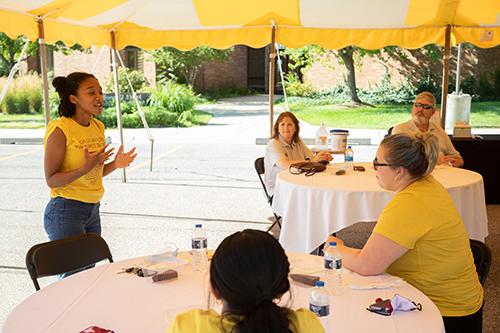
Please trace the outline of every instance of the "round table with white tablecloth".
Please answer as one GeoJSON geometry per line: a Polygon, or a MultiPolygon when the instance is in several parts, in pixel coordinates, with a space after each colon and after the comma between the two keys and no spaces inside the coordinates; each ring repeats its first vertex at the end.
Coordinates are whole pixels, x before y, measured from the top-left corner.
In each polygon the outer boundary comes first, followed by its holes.
{"type": "MultiPolygon", "coordinates": [[[[326,171],[310,176],[290,174],[288,170],[279,173],[276,182],[272,207],[275,213],[282,217],[282,226],[279,240],[283,247],[288,251],[309,253],[323,243],[329,235],[353,224],[362,221],[376,221],[385,206],[393,197],[394,193],[383,189],[379,186],[371,163],[355,163],[365,168],[365,172],[351,171],[344,175],[336,175],[336,171],[343,167],[343,163],[329,165],[326,171]]],[[[473,171],[445,166],[437,166],[432,174],[449,192],[464,222],[470,238],[483,241],[488,234],[488,230],[483,180],[481,175],[473,171]]]]}
{"type": "MultiPolygon", "coordinates": [[[[126,267],[144,262],[144,258],[135,258],[127,260],[103,265],[76,274],[52,284],[34,293],[15,308],[4,323],[3,333],[33,332],[42,332],[79,332],[90,326],[97,326],[121,333],[135,332],[164,333],[177,314],[191,309],[207,307],[208,291],[208,274],[193,271],[189,263],[175,267],[179,275],[177,279],[152,284],[151,278],[143,278],[130,274],[116,274],[126,267]]],[[[328,275],[323,268],[323,258],[304,254],[288,253],[292,273],[312,274],[318,275],[327,282],[327,290],[330,294],[331,315],[320,319],[327,332],[418,333],[443,333],[442,318],[437,308],[424,294],[402,280],[386,275],[371,277],[361,277],[344,269],[342,286],[334,290],[328,275]],[[396,292],[422,305],[422,311],[396,312],[390,316],[382,316],[365,310],[378,297],[385,299],[391,298],[396,292]]],[[[291,292],[281,297],[281,302],[291,308],[307,307],[312,288],[292,281],[291,292]]],[[[213,304],[215,310],[220,312],[220,306],[213,304]]]]}

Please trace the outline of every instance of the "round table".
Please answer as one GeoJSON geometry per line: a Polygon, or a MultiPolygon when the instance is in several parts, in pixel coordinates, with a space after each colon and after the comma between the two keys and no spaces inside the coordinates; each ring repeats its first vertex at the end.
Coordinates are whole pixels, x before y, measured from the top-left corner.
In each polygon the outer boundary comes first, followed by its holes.
{"type": "MultiPolygon", "coordinates": [[[[275,213],[282,217],[282,225],[279,241],[287,251],[310,253],[326,240],[329,235],[355,223],[363,221],[376,221],[383,209],[395,194],[385,190],[379,186],[371,163],[354,163],[365,167],[365,172],[353,171],[339,176],[334,173],[343,167],[342,163],[330,164],[325,171],[308,177],[303,174],[299,175],[290,174],[288,169],[279,173],[276,182],[272,207],[275,213]]],[[[473,171],[445,166],[437,166],[432,174],[449,192],[464,222],[470,238],[483,241],[488,234],[488,229],[483,180],[481,175],[473,171]]]]}
{"type": "MultiPolygon", "coordinates": [[[[76,274],[43,288],[19,304],[8,317],[3,328],[3,333],[34,332],[79,332],[90,326],[97,326],[121,333],[134,332],[163,333],[178,313],[197,308],[206,310],[208,299],[208,274],[193,271],[189,263],[176,268],[179,274],[178,279],[156,283],[152,283],[151,278],[143,278],[128,274],[117,274],[122,268],[145,262],[143,257],[102,265],[76,274]]],[[[421,292],[405,282],[386,275],[371,277],[363,277],[345,270],[343,274],[343,287],[334,293],[324,269],[322,257],[291,253],[289,257],[292,273],[314,274],[320,276],[327,281],[327,289],[330,293],[331,315],[320,320],[328,332],[412,332],[443,333],[442,317],[434,304],[421,292]],[[396,292],[422,305],[423,311],[397,312],[390,316],[383,316],[369,312],[365,309],[378,298],[391,298],[396,292]],[[369,286],[385,287],[385,289],[352,290],[350,284],[369,286]]],[[[303,307],[307,308],[312,287],[292,282],[291,291],[282,297],[281,302],[294,309],[303,307]]],[[[212,301],[214,310],[220,311],[220,307],[212,301]]]]}

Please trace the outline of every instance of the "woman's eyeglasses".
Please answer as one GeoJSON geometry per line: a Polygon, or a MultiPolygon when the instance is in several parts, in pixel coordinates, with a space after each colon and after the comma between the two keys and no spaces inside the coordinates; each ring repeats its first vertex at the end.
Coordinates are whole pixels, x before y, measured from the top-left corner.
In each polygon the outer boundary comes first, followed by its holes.
{"type": "Polygon", "coordinates": [[[431,105],[415,102],[414,105],[416,108],[420,108],[420,107],[424,109],[425,110],[430,110],[435,108],[431,105]]]}
{"type": "Polygon", "coordinates": [[[377,158],[376,157],[373,161],[373,168],[376,172],[377,171],[379,166],[398,166],[394,164],[380,163],[379,163],[377,158]]]}

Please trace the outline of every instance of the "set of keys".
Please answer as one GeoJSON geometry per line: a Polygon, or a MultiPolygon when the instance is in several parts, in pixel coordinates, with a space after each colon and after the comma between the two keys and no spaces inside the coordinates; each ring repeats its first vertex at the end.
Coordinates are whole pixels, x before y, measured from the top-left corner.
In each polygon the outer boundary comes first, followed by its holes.
{"type": "Polygon", "coordinates": [[[134,266],[132,267],[126,268],[122,268],[122,270],[116,273],[118,274],[127,273],[134,274],[140,277],[146,277],[155,275],[157,272],[155,271],[141,268],[141,267],[134,266]]]}

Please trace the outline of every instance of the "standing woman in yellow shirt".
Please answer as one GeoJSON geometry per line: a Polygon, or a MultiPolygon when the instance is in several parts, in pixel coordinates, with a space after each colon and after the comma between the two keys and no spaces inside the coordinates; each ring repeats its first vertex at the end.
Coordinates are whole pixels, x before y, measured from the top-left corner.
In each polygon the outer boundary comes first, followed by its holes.
{"type": "Polygon", "coordinates": [[[44,227],[50,240],[55,240],[90,232],[100,234],[101,228],[99,210],[99,203],[104,193],[102,178],[117,169],[127,167],[136,158],[135,148],[124,154],[122,145],[118,150],[112,162],[105,163],[113,154],[113,148],[107,149],[104,133],[104,124],[95,118],[102,112],[103,98],[102,89],[97,79],[92,74],[75,72],[65,77],[56,77],[52,83],[60,97],[60,103],[58,108],[59,118],[52,121],[48,124],[44,140],[45,149],[44,166],[46,183],[50,188],[51,198],[45,209],[44,218],[44,227]]]}
{"type": "Polygon", "coordinates": [[[430,174],[436,165],[439,155],[438,140],[434,135],[412,136],[405,134],[397,134],[386,137],[380,144],[373,165],[379,185],[383,188],[397,193],[383,210],[370,238],[361,250],[345,247],[342,241],[334,237],[328,239],[337,242],[345,267],[362,275],[376,275],[385,272],[401,277],[429,297],[440,310],[447,333],[471,332],[478,333],[482,331],[482,316],[483,290],[476,272],[468,235],[463,222],[447,190],[430,174]]]}
{"type": "Polygon", "coordinates": [[[316,316],[307,309],[292,310],[277,304],[283,295],[289,292],[290,286],[288,277],[289,271],[289,261],[283,249],[277,240],[265,231],[247,229],[226,237],[216,250],[210,264],[210,282],[212,294],[222,302],[222,311],[221,315],[212,310],[192,310],[178,315],[168,328],[167,333],[304,333],[324,333],[324,329],[316,316]]]}

